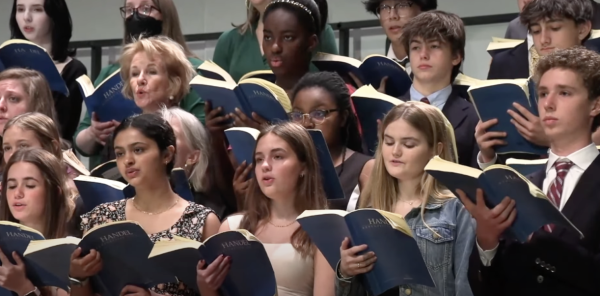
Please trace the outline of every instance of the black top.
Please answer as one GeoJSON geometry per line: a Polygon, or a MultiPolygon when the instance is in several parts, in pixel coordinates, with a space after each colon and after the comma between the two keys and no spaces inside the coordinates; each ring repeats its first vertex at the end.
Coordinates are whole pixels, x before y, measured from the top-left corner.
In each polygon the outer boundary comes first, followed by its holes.
{"type": "Polygon", "coordinates": [[[222,222],[227,216],[228,216],[236,212],[238,209],[234,208],[227,203],[225,198],[220,190],[215,189],[211,189],[206,192],[201,192],[193,191],[194,197],[194,202],[209,208],[212,209],[222,222]]]}
{"type": "Polygon", "coordinates": [[[80,229],[81,219],[81,215],[85,214],[85,210],[83,202],[81,196],[77,196],[74,201],[75,203],[75,208],[71,218],[68,222],[67,231],[67,235],[76,237],[81,238],[83,234],[82,230],[80,229]]]}
{"type": "Polygon", "coordinates": [[[338,175],[345,197],[344,199],[330,200],[329,203],[329,208],[332,209],[346,210],[349,201],[354,190],[359,183],[360,176],[363,168],[367,161],[371,160],[371,157],[357,152],[355,152],[341,164],[335,167],[336,172],[338,175]]]}
{"type": "Polygon", "coordinates": [[[67,98],[62,94],[55,92],[53,94],[55,102],[54,106],[57,113],[57,118],[59,122],[59,130],[62,138],[69,141],[73,141],[73,137],[79,124],[83,101],[83,97],[76,79],[83,75],[87,75],[87,68],[78,60],[74,58],[66,64],[61,73],[61,76],[65,82],[67,87],[69,90],[69,95],[67,98]]]}

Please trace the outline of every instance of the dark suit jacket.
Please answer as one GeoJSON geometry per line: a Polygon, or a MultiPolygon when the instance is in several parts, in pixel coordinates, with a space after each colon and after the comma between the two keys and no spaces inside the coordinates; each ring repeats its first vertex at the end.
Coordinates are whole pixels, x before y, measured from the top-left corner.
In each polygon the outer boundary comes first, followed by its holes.
{"type": "MultiPolygon", "coordinates": [[[[556,225],[553,232],[537,231],[529,242],[524,244],[508,240],[502,240],[490,267],[482,266],[476,246],[471,254],[469,280],[476,295],[494,296],[507,295],[515,296],[546,295],[575,295],[582,296],[600,295],[600,182],[597,182],[600,171],[600,156],[598,156],[582,176],[561,212],[585,235],[583,239],[562,227],[556,225]]],[[[545,174],[545,169],[527,177],[541,189],[545,174]]]]}
{"type": "MultiPolygon", "coordinates": [[[[479,118],[473,105],[468,101],[458,95],[458,91],[453,90],[442,110],[443,113],[452,125],[454,129],[455,139],[457,148],[458,160],[460,164],[473,167],[478,169],[477,156],[479,149],[474,136],[476,126],[479,120],[479,118]]],[[[410,101],[410,92],[407,92],[404,96],[400,97],[401,100],[406,101],[410,101]]]]}
{"type": "Polygon", "coordinates": [[[487,79],[512,79],[529,78],[529,59],[528,57],[529,53],[526,41],[521,44],[513,48],[497,53],[492,60],[487,79]]]}

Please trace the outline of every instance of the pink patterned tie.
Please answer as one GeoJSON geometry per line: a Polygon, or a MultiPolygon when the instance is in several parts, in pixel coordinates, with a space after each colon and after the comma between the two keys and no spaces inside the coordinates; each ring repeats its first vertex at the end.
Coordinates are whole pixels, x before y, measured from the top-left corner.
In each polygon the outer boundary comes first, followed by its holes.
{"type": "MultiPolygon", "coordinates": [[[[552,182],[549,188],[547,196],[554,205],[560,210],[561,197],[563,190],[564,180],[573,163],[566,158],[564,159],[560,159],[555,162],[554,166],[557,174],[555,179],[552,182]]],[[[552,232],[554,225],[550,224],[543,227],[549,232],[552,232]]]]}

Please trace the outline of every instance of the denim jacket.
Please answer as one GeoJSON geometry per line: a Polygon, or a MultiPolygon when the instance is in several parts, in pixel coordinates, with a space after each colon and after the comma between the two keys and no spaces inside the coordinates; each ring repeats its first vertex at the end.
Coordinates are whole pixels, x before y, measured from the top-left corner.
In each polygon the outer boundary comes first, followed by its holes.
{"type": "MultiPolygon", "coordinates": [[[[421,208],[415,208],[408,213],[405,218],[413,233],[436,287],[430,287],[412,284],[400,286],[398,295],[429,296],[473,296],[467,276],[470,255],[475,239],[475,221],[457,198],[453,198],[441,203],[429,203],[425,206],[424,219],[421,219],[421,208]],[[422,220],[439,235],[438,237],[424,224],[422,220]]],[[[339,271],[335,281],[336,296],[362,296],[369,295],[355,276],[350,282],[339,278],[339,271]]],[[[392,295],[387,291],[384,295],[392,295]]],[[[376,260],[386,260],[380,257],[376,260]]]]}

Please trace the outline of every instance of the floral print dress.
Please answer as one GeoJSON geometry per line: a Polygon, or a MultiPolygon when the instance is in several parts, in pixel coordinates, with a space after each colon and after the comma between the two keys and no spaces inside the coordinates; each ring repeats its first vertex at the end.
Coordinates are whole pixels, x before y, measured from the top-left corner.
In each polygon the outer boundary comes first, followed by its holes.
{"type": "MultiPolygon", "coordinates": [[[[168,230],[148,235],[152,242],[168,240],[172,240],[174,235],[198,241],[202,241],[203,237],[202,234],[205,222],[209,214],[214,212],[210,208],[191,202],[184,211],[180,219],[168,230]]],[[[96,207],[91,211],[81,216],[81,230],[86,232],[95,227],[107,223],[126,220],[125,209],[127,199],[103,204],[96,207]]],[[[182,283],[165,283],[150,289],[157,294],[190,296],[195,294],[193,290],[188,288],[182,283]]]]}

